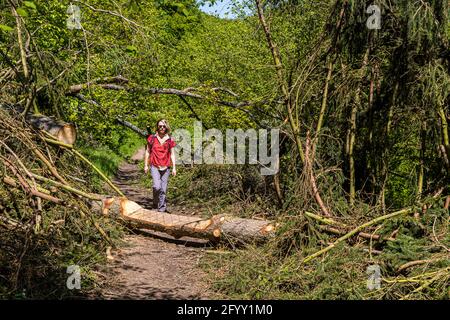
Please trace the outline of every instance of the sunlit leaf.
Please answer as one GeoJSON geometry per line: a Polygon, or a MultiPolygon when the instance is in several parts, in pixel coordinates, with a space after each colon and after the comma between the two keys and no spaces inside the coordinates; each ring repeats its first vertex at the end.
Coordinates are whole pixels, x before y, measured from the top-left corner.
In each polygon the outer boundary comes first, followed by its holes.
{"type": "Polygon", "coordinates": [[[17,8],[16,12],[17,10],[17,12],[20,16],[24,17],[28,16],[28,12],[23,8],[17,8]]]}
{"type": "Polygon", "coordinates": [[[13,29],[13,28],[6,25],[0,24],[0,29],[4,31],[12,31],[13,29]]]}
{"type": "Polygon", "coordinates": [[[30,1],[24,1],[24,4],[25,6],[34,10],[36,10],[36,6],[34,2],[30,1]]]}
{"type": "Polygon", "coordinates": [[[129,45],[126,47],[127,51],[137,51],[137,48],[135,46],[129,45]]]}

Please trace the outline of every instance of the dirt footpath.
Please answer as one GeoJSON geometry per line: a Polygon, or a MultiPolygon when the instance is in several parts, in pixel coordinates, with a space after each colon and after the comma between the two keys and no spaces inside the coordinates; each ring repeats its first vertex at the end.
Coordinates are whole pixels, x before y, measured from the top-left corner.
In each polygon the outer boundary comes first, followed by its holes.
{"type": "MultiPolygon", "coordinates": [[[[128,234],[125,239],[127,245],[111,252],[114,259],[109,264],[107,273],[110,285],[102,291],[102,298],[111,299],[204,299],[213,298],[206,284],[204,272],[199,268],[199,261],[207,247],[207,241],[186,237],[176,239],[163,233],[139,230],[134,234],[128,234]]],[[[151,210],[152,198],[151,191],[138,186],[139,177],[143,174],[136,164],[123,163],[114,182],[125,194],[128,198],[151,210]]],[[[170,205],[170,194],[168,208],[173,213],[181,214],[176,207],[170,205]]],[[[131,160],[137,160],[144,156],[141,149],[131,160]]]]}

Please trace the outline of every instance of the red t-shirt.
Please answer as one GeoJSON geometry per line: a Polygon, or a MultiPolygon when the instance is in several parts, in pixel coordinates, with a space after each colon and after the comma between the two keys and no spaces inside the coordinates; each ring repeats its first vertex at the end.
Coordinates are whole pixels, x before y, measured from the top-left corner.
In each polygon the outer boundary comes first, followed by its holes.
{"type": "Polygon", "coordinates": [[[152,135],[147,138],[148,146],[150,149],[150,143],[153,139],[153,144],[151,148],[150,156],[149,161],[151,165],[156,166],[173,166],[170,156],[171,152],[170,152],[172,148],[176,146],[175,142],[172,138],[168,139],[161,145],[157,137],[152,135]]]}

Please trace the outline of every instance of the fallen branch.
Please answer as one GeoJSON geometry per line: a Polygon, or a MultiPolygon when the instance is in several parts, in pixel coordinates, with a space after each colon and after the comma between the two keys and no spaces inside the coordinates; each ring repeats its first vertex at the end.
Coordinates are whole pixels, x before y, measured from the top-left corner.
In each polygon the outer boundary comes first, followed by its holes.
{"type": "MultiPolygon", "coordinates": [[[[325,231],[339,235],[345,234],[349,231],[338,229],[331,226],[340,226],[338,227],[349,229],[349,226],[342,223],[329,218],[322,217],[318,215],[314,214],[310,212],[304,212],[305,216],[307,216],[327,225],[328,226],[320,226],[321,229],[325,231]]],[[[356,236],[367,239],[380,240],[395,241],[396,239],[392,236],[385,238],[379,235],[362,232],[359,232],[356,236]]]]}
{"type": "MultiPolygon", "coordinates": [[[[55,177],[64,184],[68,184],[67,183],[63,177],[59,174],[55,166],[53,166],[45,156],[38,150],[37,146],[33,143],[29,137],[22,133],[21,134],[20,132],[19,137],[23,139],[24,144],[28,142],[29,149],[45,164],[54,177],[55,177]]],[[[2,143],[7,150],[11,152],[14,156],[14,153],[6,144],[2,143]]],[[[15,157],[18,159],[17,154],[15,157]]],[[[26,168],[25,171],[27,171],[26,168]]]]}
{"type": "Polygon", "coordinates": [[[327,247],[305,258],[301,261],[300,265],[304,264],[321,255],[329,251],[335,247],[342,242],[349,238],[358,233],[365,228],[378,223],[385,220],[395,217],[408,214],[414,211],[413,208],[406,208],[408,209],[403,209],[390,214],[385,215],[374,219],[352,230],[336,240],[336,241],[327,247]]]}
{"type": "MultiPolygon", "coordinates": [[[[268,100],[254,101],[236,101],[236,102],[217,99],[196,93],[191,92],[194,88],[177,89],[173,88],[159,88],[135,86],[131,87],[124,85],[112,83],[98,83],[103,79],[95,79],[97,80],[82,84],[71,85],[67,90],[66,95],[75,97],[89,103],[93,102],[80,94],[81,91],[89,87],[99,87],[108,90],[121,90],[132,93],[162,94],[167,95],[175,95],[179,97],[188,97],[200,100],[209,101],[216,104],[235,108],[248,113],[249,111],[245,109],[242,109],[242,107],[265,105],[273,102],[268,100]]],[[[122,82],[119,82],[125,84],[128,80],[124,78],[120,78],[122,82]]],[[[110,80],[118,77],[113,77],[111,78],[105,78],[102,80],[110,80]]],[[[276,99],[274,103],[280,103],[276,99]]]]}
{"type": "Polygon", "coordinates": [[[92,215],[89,214],[83,210],[80,209],[79,212],[81,217],[84,218],[87,216],[91,222],[97,230],[103,237],[106,241],[114,247],[116,247],[116,245],[114,243],[99,224],[93,219],[92,215]]]}
{"type": "Polygon", "coordinates": [[[334,220],[330,218],[323,217],[310,212],[305,211],[304,214],[306,216],[314,219],[325,224],[330,225],[345,227],[349,227],[348,226],[340,222],[334,220]]]}
{"type": "MultiPolygon", "coordinates": [[[[192,107],[185,98],[187,96],[194,98],[205,100],[208,100],[208,98],[197,94],[190,93],[187,89],[182,90],[176,89],[172,89],[149,88],[145,89],[139,89],[144,91],[149,90],[153,94],[171,94],[176,95],[187,105],[191,112],[193,112],[198,121],[200,119],[192,107]]],[[[229,102],[221,100],[214,100],[213,102],[217,104],[226,106],[234,108],[245,113],[260,127],[266,129],[272,129],[270,127],[261,123],[253,113],[242,107],[248,106],[252,106],[263,105],[269,103],[269,101],[250,102],[229,102]]],[[[126,121],[119,117],[115,119],[119,124],[129,128],[135,132],[145,137],[149,136],[147,132],[126,121]]],[[[87,98],[83,94],[79,93],[70,94],[70,95],[77,98],[82,101],[95,106],[100,107],[102,106],[99,103],[92,99],[87,98]]],[[[120,89],[127,91],[131,91],[127,88],[121,85],[120,89]]],[[[108,89],[108,86],[103,85],[102,88],[104,89],[108,89]]],[[[119,89],[119,86],[114,87],[115,90],[119,89]]],[[[203,123],[203,125],[206,130],[206,126],[203,123]]]]}
{"type": "Polygon", "coordinates": [[[73,193],[91,200],[100,200],[103,198],[100,196],[86,193],[82,191],[68,185],[41,176],[33,173],[30,174],[36,179],[40,181],[48,183],[52,185],[63,189],[69,192],[73,193]]]}
{"type": "Polygon", "coordinates": [[[447,267],[447,268],[440,270],[436,271],[436,275],[432,278],[426,281],[425,282],[425,283],[413,291],[401,298],[400,300],[406,300],[410,298],[411,296],[412,295],[421,291],[430,286],[433,282],[437,280],[441,277],[447,275],[448,277],[448,272],[450,271],[450,267],[447,267]]]}
{"type": "Polygon", "coordinates": [[[305,173],[308,177],[311,185],[311,191],[312,195],[321,209],[323,214],[328,217],[331,217],[330,211],[324,203],[320,195],[315,178],[314,173],[312,158],[310,155],[311,147],[311,141],[309,136],[309,132],[308,130],[306,139],[305,152],[304,169],[305,173]]]}
{"type": "Polygon", "coordinates": [[[144,28],[134,21],[126,17],[120,13],[113,11],[96,8],[88,4],[78,0],[74,0],[74,2],[81,4],[87,7],[94,12],[96,12],[105,13],[122,19],[128,23],[134,26],[139,30],[143,29],[144,28]]]}
{"type": "Polygon", "coordinates": [[[71,145],[55,140],[47,138],[43,138],[43,140],[51,144],[59,146],[69,150],[78,157],[86,163],[92,168],[104,179],[106,183],[112,187],[114,191],[116,191],[120,196],[124,196],[124,195],[112,182],[107,176],[90,161],[80,153],[71,145]]]}
{"type": "Polygon", "coordinates": [[[438,262],[436,261],[440,261],[443,259],[427,259],[425,260],[421,260],[411,261],[402,265],[398,268],[397,273],[399,273],[413,266],[429,263],[438,262]]]}
{"type": "MultiPolygon", "coordinates": [[[[359,237],[366,239],[373,240],[378,240],[376,241],[382,240],[391,241],[395,241],[396,239],[392,237],[383,238],[383,237],[377,234],[372,234],[364,232],[358,232],[356,235],[359,237]]],[[[342,230],[328,226],[320,226],[321,229],[328,232],[339,235],[343,235],[347,233],[347,231],[343,230],[342,230]]]]}
{"type": "MultiPolygon", "coordinates": [[[[47,193],[31,188],[29,191],[30,194],[52,202],[58,204],[62,204],[63,200],[60,199],[52,196],[47,193]]],[[[6,184],[14,188],[18,188],[18,184],[17,183],[13,178],[9,177],[4,177],[2,181],[6,184]]]]}
{"type": "Polygon", "coordinates": [[[120,84],[125,84],[129,82],[129,80],[119,75],[120,76],[102,78],[98,78],[86,83],[82,84],[71,85],[65,95],[74,95],[78,93],[82,90],[93,86],[97,86],[101,87],[105,89],[116,90],[122,90],[126,89],[120,84]]]}
{"type": "MultiPolygon", "coordinates": [[[[33,195],[36,196],[37,203],[37,207],[38,211],[42,211],[41,198],[41,193],[37,189],[37,185],[29,170],[26,167],[21,160],[13,150],[6,144],[2,140],[0,142],[9,152],[16,160],[19,165],[25,173],[30,179],[31,183],[29,181],[25,182],[26,179],[20,175],[17,168],[9,160],[2,156],[0,156],[2,161],[14,174],[18,179],[24,191],[33,195]]],[[[45,198],[49,199],[46,195],[45,198]]],[[[56,200],[58,199],[53,199],[56,200]]]]}
{"type": "Polygon", "coordinates": [[[139,128],[133,124],[121,118],[116,118],[116,121],[120,124],[132,130],[142,136],[146,138],[148,138],[147,137],[149,133],[139,128]]]}

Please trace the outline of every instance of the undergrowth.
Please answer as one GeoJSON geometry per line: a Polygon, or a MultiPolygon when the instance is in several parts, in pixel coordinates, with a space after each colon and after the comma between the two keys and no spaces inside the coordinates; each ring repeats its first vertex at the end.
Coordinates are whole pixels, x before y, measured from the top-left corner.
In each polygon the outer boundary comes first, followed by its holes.
{"type": "MultiPolygon", "coordinates": [[[[177,176],[171,178],[168,188],[168,197],[176,204],[180,206],[187,206],[199,209],[203,214],[207,216],[224,213],[227,213],[242,217],[261,217],[261,218],[273,216],[276,210],[273,192],[267,186],[263,179],[259,174],[257,167],[242,165],[201,165],[187,166],[177,165],[177,176]]],[[[149,179],[146,179],[148,187],[151,187],[149,179]]]]}
{"type": "MultiPolygon", "coordinates": [[[[106,175],[110,178],[114,176],[117,172],[121,163],[130,159],[138,149],[145,145],[145,141],[142,137],[138,136],[134,133],[125,132],[120,135],[118,135],[114,143],[109,146],[94,140],[89,140],[89,137],[82,137],[83,141],[80,142],[79,150],[98,168],[106,175]]],[[[92,177],[93,183],[96,188],[101,188],[104,182],[99,176],[92,177]]]]}
{"type": "Polygon", "coordinates": [[[64,151],[51,145],[46,145],[42,137],[19,120],[0,110],[0,227],[0,298],[28,299],[71,298],[90,297],[97,289],[101,281],[98,271],[99,266],[106,264],[106,249],[119,243],[124,230],[116,221],[90,211],[90,200],[76,195],[61,186],[70,187],[86,193],[108,193],[95,183],[96,175],[91,168],[68,151],[64,151]],[[67,287],[69,276],[66,269],[73,264],[80,268],[81,289],[67,287]],[[40,190],[42,198],[33,196],[30,190],[40,190]],[[38,180],[38,176],[45,177],[46,181],[38,180]],[[32,173],[38,175],[34,181],[32,173]],[[54,184],[56,179],[60,184],[54,184]]]}
{"type": "MultiPolygon", "coordinates": [[[[334,242],[339,236],[321,230],[319,222],[304,217],[303,210],[298,205],[279,208],[269,203],[275,203],[274,195],[270,188],[270,181],[265,189],[263,180],[256,178],[243,189],[249,170],[257,177],[258,172],[249,167],[199,166],[181,168],[179,178],[172,180],[172,197],[178,202],[189,204],[200,202],[205,212],[215,213],[221,212],[243,217],[263,217],[279,223],[276,236],[263,246],[250,245],[232,250],[226,246],[210,252],[201,261],[203,268],[208,272],[210,285],[223,299],[448,299],[450,278],[450,244],[448,210],[443,209],[444,199],[437,201],[426,213],[416,218],[411,215],[390,219],[365,231],[382,236],[380,240],[371,240],[354,236],[306,264],[301,263],[305,257],[334,242]],[[370,287],[371,271],[374,267],[380,270],[379,286],[370,287]],[[404,268],[406,264],[414,261],[426,262],[404,268]],[[396,241],[386,241],[393,236],[396,241]]],[[[354,228],[380,215],[377,209],[360,203],[352,211],[352,216],[344,213],[349,210],[340,202],[339,207],[343,215],[334,218],[354,228]]],[[[303,201],[305,206],[311,206],[310,201],[303,201]]]]}

